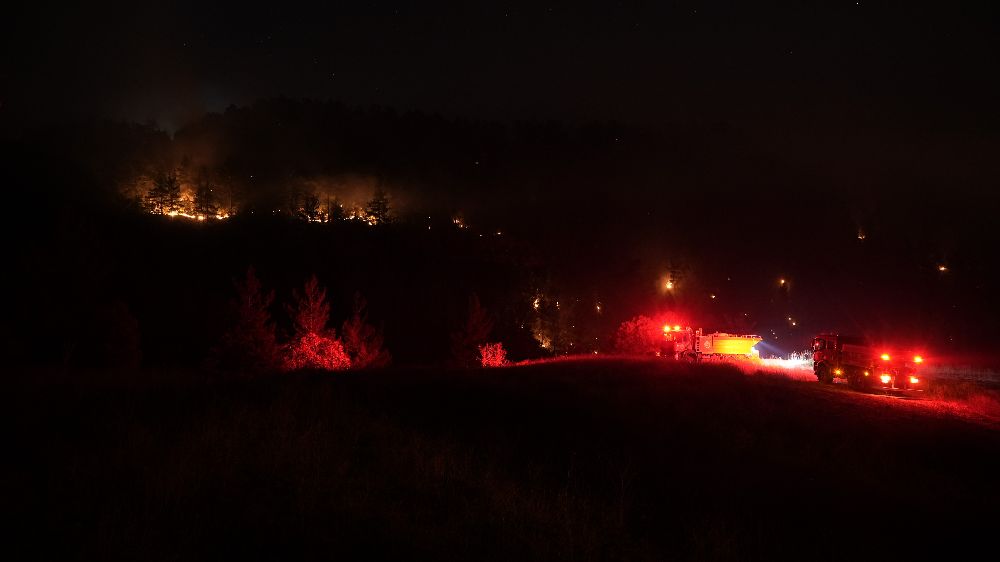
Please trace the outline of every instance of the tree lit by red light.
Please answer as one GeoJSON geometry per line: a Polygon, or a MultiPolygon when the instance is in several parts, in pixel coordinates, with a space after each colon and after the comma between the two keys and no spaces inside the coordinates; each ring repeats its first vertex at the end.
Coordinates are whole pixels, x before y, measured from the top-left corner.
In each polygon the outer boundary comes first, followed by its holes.
{"type": "Polygon", "coordinates": [[[294,339],[287,347],[283,366],[288,370],[304,369],[341,370],[351,367],[351,362],[342,342],[336,338],[334,331],[326,329],[329,319],[329,305],[326,299],[326,290],[319,285],[318,278],[314,275],[308,278],[302,291],[293,291],[294,304],[288,307],[289,314],[292,318],[295,331],[294,339]]]}
{"type": "Polygon", "coordinates": [[[481,360],[482,367],[501,367],[507,365],[506,352],[502,343],[488,343],[479,347],[479,351],[481,360]]]}

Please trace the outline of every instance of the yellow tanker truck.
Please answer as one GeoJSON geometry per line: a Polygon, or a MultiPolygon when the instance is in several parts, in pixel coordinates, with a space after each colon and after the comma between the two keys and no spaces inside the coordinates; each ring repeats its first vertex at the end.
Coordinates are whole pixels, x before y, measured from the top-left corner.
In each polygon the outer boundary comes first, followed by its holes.
{"type": "Polygon", "coordinates": [[[762,338],[756,335],[731,334],[723,332],[703,333],[702,329],[693,329],[689,327],[673,326],[664,326],[664,344],[661,356],[698,361],[709,359],[753,359],[759,356],[755,346],[762,338]]]}

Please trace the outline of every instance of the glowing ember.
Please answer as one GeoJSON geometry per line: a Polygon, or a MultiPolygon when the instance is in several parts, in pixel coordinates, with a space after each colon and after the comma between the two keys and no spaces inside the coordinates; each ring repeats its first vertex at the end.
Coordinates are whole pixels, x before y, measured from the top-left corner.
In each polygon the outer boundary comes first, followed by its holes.
{"type": "Polygon", "coordinates": [[[173,210],[162,214],[165,216],[172,217],[177,217],[200,221],[204,221],[209,219],[216,220],[223,220],[229,218],[230,214],[224,212],[212,215],[195,214],[180,210],[173,210]]]}

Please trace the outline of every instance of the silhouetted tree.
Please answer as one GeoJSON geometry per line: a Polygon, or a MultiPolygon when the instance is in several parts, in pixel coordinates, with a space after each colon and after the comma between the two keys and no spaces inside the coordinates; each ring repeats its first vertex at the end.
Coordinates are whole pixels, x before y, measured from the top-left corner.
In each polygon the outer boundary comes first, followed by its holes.
{"type": "Polygon", "coordinates": [[[215,185],[208,174],[207,170],[203,169],[200,173],[197,182],[194,194],[194,205],[193,210],[195,215],[202,215],[206,217],[212,217],[218,214],[218,202],[215,192],[215,185]]]}
{"type": "Polygon", "coordinates": [[[148,210],[155,214],[165,214],[177,210],[180,197],[180,183],[177,175],[173,172],[163,172],[155,176],[153,180],[153,185],[146,197],[148,210]]]}
{"type": "Polygon", "coordinates": [[[326,210],[327,221],[334,221],[346,219],[346,212],[344,209],[343,204],[338,197],[334,197],[331,199],[328,195],[327,199],[326,210]]]}
{"type": "Polygon", "coordinates": [[[373,198],[367,203],[365,211],[368,217],[376,223],[382,223],[390,220],[390,205],[387,193],[381,187],[377,188],[373,198]]]}
{"type": "Polygon", "coordinates": [[[351,368],[359,368],[380,367],[388,365],[391,360],[389,352],[383,348],[383,336],[382,331],[367,323],[366,301],[360,293],[355,293],[353,309],[351,317],[343,323],[341,334],[345,348],[351,360],[351,368]]]}
{"type": "Polygon", "coordinates": [[[485,343],[493,327],[493,323],[486,311],[482,306],[477,295],[474,293],[469,297],[467,315],[461,329],[451,334],[451,345],[452,357],[456,364],[463,366],[473,366],[478,363],[479,355],[479,348],[485,343]]]}
{"type": "Polygon", "coordinates": [[[301,218],[312,221],[319,219],[321,214],[320,205],[320,200],[317,195],[309,193],[303,196],[300,211],[301,218]]]}
{"type": "Polygon", "coordinates": [[[279,357],[274,327],[269,310],[274,298],[273,291],[265,293],[252,267],[247,272],[244,280],[234,282],[237,298],[233,303],[235,322],[229,331],[224,336],[216,354],[216,359],[219,366],[225,369],[236,370],[246,373],[257,373],[276,369],[279,357]]]}

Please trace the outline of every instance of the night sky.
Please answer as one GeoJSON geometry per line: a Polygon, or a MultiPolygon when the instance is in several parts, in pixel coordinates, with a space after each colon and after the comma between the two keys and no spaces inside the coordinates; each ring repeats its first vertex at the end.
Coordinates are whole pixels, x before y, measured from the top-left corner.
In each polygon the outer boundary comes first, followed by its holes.
{"type": "Polygon", "coordinates": [[[833,126],[848,133],[995,131],[997,125],[996,12],[945,2],[638,2],[552,3],[332,2],[314,6],[278,3],[98,3],[15,15],[5,76],[5,105],[9,110],[48,110],[51,105],[139,120],[154,119],[170,130],[192,115],[270,96],[333,98],[356,104],[374,103],[481,118],[550,118],[655,123],[691,121],[750,123],[771,133],[810,135],[833,126]]]}

